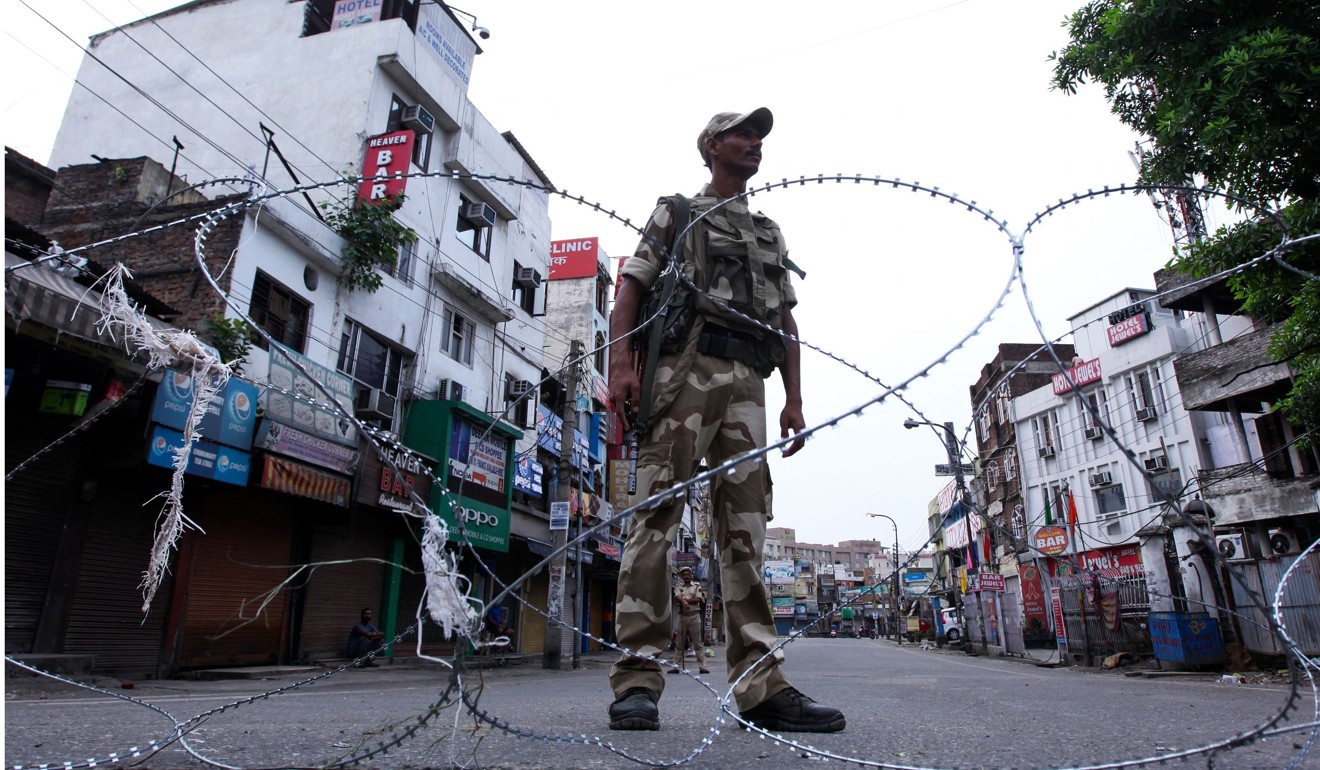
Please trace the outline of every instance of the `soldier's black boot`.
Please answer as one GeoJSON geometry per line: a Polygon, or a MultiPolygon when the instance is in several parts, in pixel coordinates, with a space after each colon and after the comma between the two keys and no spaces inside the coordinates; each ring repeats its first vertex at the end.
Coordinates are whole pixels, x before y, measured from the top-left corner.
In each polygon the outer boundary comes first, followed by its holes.
{"type": "Polygon", "coordinates": [[[610,729],[619,730],[657,730],[659,726],[658,697],[654,691],[641,687],[635,687],[627,690],[616,698],[609,708],[610,729]]]}
{"type": "Polygon", "coordinates": [[[741,717],[752,724],[766,730],[782,732],[834,732],[843,730],[847,724],[844,715],[837,709],[820,704],[791,687],[787,687],[765,701],[749,710],[741,712],[741,717]]]}

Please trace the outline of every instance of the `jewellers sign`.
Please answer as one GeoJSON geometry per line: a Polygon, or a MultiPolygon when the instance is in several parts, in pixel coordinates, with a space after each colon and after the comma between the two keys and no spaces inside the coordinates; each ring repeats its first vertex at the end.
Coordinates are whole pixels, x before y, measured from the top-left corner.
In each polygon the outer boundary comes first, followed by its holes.
{"type": "Polygon", "coordinates": [[[1059,395],[1070,391],[1074,385],[1081,386],[1097,381],[1101,378],[1101,368],[1099,358],[1088,361],[1077,363],[1065,374],[1061,372],[1054,375],[1052,379],[1053,393],[1059,395]]]}

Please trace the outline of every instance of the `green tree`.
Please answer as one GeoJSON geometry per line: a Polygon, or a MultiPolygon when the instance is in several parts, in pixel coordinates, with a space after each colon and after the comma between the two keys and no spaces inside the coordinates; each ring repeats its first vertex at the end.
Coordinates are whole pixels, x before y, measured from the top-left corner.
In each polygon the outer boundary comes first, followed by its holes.
{"type": "Polygon", "coordinates": [[[361,289],[373,294],[383,283],[378,270],[383,267],[392,268],[397,264],[398,253],[400,246],[418,241],[418,233],[397,220],[393,214],[403,202],[403,195],[376,203],[369,203],[358,198],[355,191],[350,191],[350,199],[340,202],[321,204],[327,223],[346,241],[341,254],[344,266],[340,281],[350,290],[361,289]]]}
{"type": "MultiPolygon", "coordinates": [[[[1290,240],[1320,233],[1320,28],[1320,3],[1300,0],[1092,0],[1065,21],[1072,42],[1051,56],[1055,64],[1053,86],[1070,94],[1089,81],[1102,85],[1113,112],[1122,122],[1150,139],[1151,151],[1142,159],[1141,182],[1159,185],[1201,184],[1282,212],[1290,240]]],[[[1233,276],[1228,283],[1252,317],[1278,324],[1269,350],[1275,361],[1287,361],[1297,373],[1291,393],[1279,403],[1292,422],[1309,429],[1320,425],[1320,280],[1320,242],[1319,238],[1281,250],[1282,265],[1270,261],[1233,276]]],[[[1246,220],[1217,232],[1177,255],[1171,267],[1200,278],[1257,259],[1282,243],[1285,235],[1274,220],[1259,215],[1256,206],[1238,205],[1246,220]]]]}

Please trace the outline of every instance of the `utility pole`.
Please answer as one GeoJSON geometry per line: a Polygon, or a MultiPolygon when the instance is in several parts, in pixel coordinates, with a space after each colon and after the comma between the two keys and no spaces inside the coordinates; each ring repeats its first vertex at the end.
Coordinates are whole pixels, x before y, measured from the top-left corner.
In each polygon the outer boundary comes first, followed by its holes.
{"type": "MultiPolygon", "coordinates": [[[[575,339],[571,341],[569,358],[573,366],[564,376],[565,393],[562,408],[560,459],[557,477],[557,502],[566,512],[571,509],[573,454],[575,447],[574,431],[578,417],[576,401],[580,385],[581,366],[578,361],[583,355],[583,342],[575,339]]],[[[551,525],[552,548],[560,552],[551,565],[547,603],[548,620],[545,636],[542,667],[548,670],[560,670],[563,628],[553,621],[562,621],[567,555],[567,550],[560,550],[566,545],[568,537],[567,519],[563,518],[563,528],[556,528],[557,518],[552,510],[551,525]]],[[[582,570],[579,562],[576,570],[582,570]]]]}

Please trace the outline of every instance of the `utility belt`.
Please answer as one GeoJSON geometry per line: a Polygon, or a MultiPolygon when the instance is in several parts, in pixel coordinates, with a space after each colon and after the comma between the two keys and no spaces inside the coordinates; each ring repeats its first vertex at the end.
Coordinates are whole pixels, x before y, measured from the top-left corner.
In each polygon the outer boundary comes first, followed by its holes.
{"type": "MultiPolygon", "coordinates": [[[[700,333],[696,348],[697,352],[723,359],[739,361],[751,367],[763,378],[768,378],[774,371],[779,362],[774,360],[771,351],[779,343],[775,340],[766,341],[754,334],[732,330],[707,322],[700,333]]],[[[782,344],[779,348],[782,355],[782,344]]]]}

